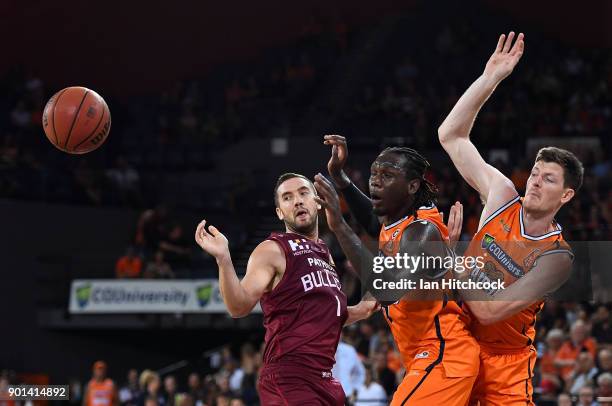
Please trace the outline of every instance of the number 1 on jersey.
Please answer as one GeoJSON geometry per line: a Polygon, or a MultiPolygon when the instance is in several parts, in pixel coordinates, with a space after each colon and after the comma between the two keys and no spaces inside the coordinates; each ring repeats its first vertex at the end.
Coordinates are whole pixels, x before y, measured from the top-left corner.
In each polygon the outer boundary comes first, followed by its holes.
{"type": "Polygon", "coordinates": [[[339,299],[337,295],[335,295],[335,298],[337,302],[337,316],[340,317],[341,315],[341,304],[339,299]]]}

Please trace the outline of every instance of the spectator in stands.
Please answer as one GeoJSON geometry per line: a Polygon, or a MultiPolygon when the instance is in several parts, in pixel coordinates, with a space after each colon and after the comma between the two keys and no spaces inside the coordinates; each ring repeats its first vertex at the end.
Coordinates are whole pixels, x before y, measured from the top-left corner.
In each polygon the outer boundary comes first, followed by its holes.
{"type": "Polygon", "coordinates": [[[145,210],[139,217],[135,239],[136,244],[148,255],[150,255],[158,249],[159,243],[166,232],[167,215],[167,209],[162,204],[153,209],[145,210]]]}
{"type": "Polygon", "coordinates": [[[190,266],[191,246],[185,237],[182,226],[174,224],[167,236],[162,239],[159,244],[159,250],[164,253],[164,257],[172,269],[177,270],[186,268],[190,266]]]}
{"type": "Polygon", "coordinates": [[[119,404],[118,400],[117,389],[114,382],[109,378],[107,378],[107,366],[105,362],[100,360],[95,362],[93,366],[93,377],[87,384],[83,398],[83,406],[97,406],[101,404],[116,406],[119,404]]]}
{"type": "Polygon", "coordinates": [[[164,390],[163,394],[164,402],[166,406],[175,406],[177,394],[177,384],[176,379],[173,375],[169,375],[164,378],[164,390]]]}
{"type": "Polygon", "coordinates": [[[551,329],[546,336],[546,347],[539,364],[543,379],[551,379],[556,381],[559,371],[554,362],[559,349],[563,343],[564,335],[563,331],[560,329],[551,329]]]}
{"type": "Polygon", "coordinates": [[[142,259],[136,255],[133,247],[129,246],[126,250],[125,255],[119,258],[116,263],[115,269],[115,273],[117,278],[138,278],[141,276],[142,266],[142,259]]]}
{"type": "Polygon", "coordinates": [[[562,392],[564,393],[560,393],[557,398],[557,406],[572,406],[572,401],[570,396],[568,393],[562,392]]]}
{"type": "Polygon", "coordinates": [[[577,358],[575,366],[569,377],[567,385],[571,394],[578,394],[581,387],[588,386],[593,386],[595,382],[593,378],[597,373],[597,369],[594,365],[593,356],[588,352],[581,352],[577,358]]]}
{"type": "Polygon", "coordinates": [[[256,387],[257,377],[257,359],[253,345],[251,343],[247,343],[241,347],[241,369],[243,372],[241,387],[239,388],[239,392],[243,401],[248,404],[252,404],[257,403],[258,396],[256,387]]]}
{"type": "Polygon", "coordinates": [[[244,376],[244,371],[238,366],[236,361],[232,359],[227,361],[223,372],[228,379],[228,387],[231,392],[235,393],[239,393],[242,385],[242,381],[244,376]]]}
{"type": "Polygon", "coordinates": [[[592,387],[593,386],[586,385],[581,388],[580,389],[578,395],[578,401],[577,406],[597,406],[597,405],[594,401],[594,391],[592,387]]]}
{"type": "Polygon", "coordinates": [[[357,389],[362,386],[365,380],[365,369],[354,347],[343,341],[344,333],[342,333],[335,356],[336,362],[332,370],[333,376],[340,381],[341,384],[347,398],[353,396],[357,389]]]}
{"type": "Polygon", "coordinates": [[[194,372],[189,375],[188,380],[188,393],[197,405],[198,402],[203,402],[205,398],[205,393],[202,387],[199,373],[194,372]]]}
{"type": "Polygon", "coordinates": [[[358,388],[354,405],[357,406],[383,406],[387,405],[387,395],[383,387],[373,379],[373,369],[372,365],[368,364],[365,367],[366,376],[365,374],[365,383],[358,388]]]}
{"type": "Polygon", "coordinates": [[[216,406],[230,406],[231,396],[229,396],[226,394],[221,394],[216,397],[216,406]]]}
{"type": "Polygon", "coordinates": [[[155,401],[158,406],[165,406],[165,400],[161,392],[161,382],[160,378],[158,374],[150,370],[146,370],[141,373],[139,381],[141,387],[143,391],[141,395],[140,401],[138,402],[139,406],[147,406],[147,401],[155,401]]]}
{"type": "Polygon", "coordinates": [[[397,387],[397,383],[395,373],[388,367],[387,362],[387,358],[386,353],[379,351],[374,354],[374,380],[382,385],[388,397],[391,397],[395,391],[397,387]]]}
{"type": "Polygon", "coordinates": [[[168,263],[164,259],[164,255],[162,251],[157,251],[154,256],[153,261],[148,262],[144,272],[143,277],[149,279],[171,279],[175,277],[174,273],[168,263]]]}
{"type": "Polygon", "coordinates": [[[608,372],[602,374],[596,379],[598,396],[608,397],[612,396],[612,373],[608,372]]]}
{"type": "MultiPolygon", "coordinates": [[[[612,343],[612,327],[610,310],[608,305],[599,305],[596,311],[592,317],[593,326],[592,333],[593,337],[599,342],[608,343],[612,343]]],[[[607,224],[611,222],[606,221],[607,224]]]]}
{"type": "Polygon", "coordinates": [[[597,362],[598,372],[594,379],[595,381],[601,375],[605,373],[612,373],[612,351],[609,347],[604,347],[599,350],[597,358],[597,362]]]}
{"type": "Polygon", "coordinates": [[[570,339],[565,342],[561,347],[558,352],[555,359],[555,366],[560,369],[561,374],[564,379],[567,379],[572,371],[579,353],[583,351],[588,351],[595,358],[596,345],[595,341],[590,337],[588,335],[588,326],[581,320],[576,320],[572,325],[570,332],[570,339]]]}
{"type": "Polygon", "coordinates": [[[240,398],[233,398],[230,403],[229,406],[245,406],[245,402],[240,398]]]}
{"type": "Polygon", "coordinates": [[[225,374],[223,374],[217,377],[217,383],[219,390],[219,394],[228,398],[228,404],[230,399],[236,395],[230,388],[229,377],[225,374]]]}
{"type": "Polygon", "coordinates": [[[122,406],[136,406],[137,402],[140,397],[141,393],[138,382],[138,371],[135,369],[129,369],[127,377],[127,382],[119,391],[119,400],[122,406]]]}

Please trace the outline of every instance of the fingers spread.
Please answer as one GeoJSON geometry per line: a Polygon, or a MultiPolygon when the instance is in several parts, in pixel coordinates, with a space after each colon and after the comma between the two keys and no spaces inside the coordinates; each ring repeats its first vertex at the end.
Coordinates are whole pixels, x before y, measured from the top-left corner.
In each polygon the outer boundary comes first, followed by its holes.
{"type": "Polygon", "coordinates": [[[504,53],[508,53],[512,44],[515,34],[513,31],[511,31],[508,36],[503,48],[502,52],[504,53]]]}
{"type": "Polygon", "coordinates": [[[521,50],[524,49],[524,34],[520,33],[517,38],[510,52],[513,56],[514,55],[518,53],[523,51],[521,50]]]}
{"type": "Polygon", "coordinates": [[[496,52],[501,52],[503,48],[504,42],[506,37],[505,34],[501,34],[498,40],[498,43],[496,48],[496,52]]]}

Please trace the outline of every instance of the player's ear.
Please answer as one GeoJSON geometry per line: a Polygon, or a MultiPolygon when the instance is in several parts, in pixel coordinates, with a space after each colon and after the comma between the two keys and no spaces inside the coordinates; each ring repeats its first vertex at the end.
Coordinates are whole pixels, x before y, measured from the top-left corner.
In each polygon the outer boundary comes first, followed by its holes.
{"type": "MultiPolygon", "coordinates": [[[[317,210],[321,210],[322,208],[321,204],[317,202],[317,206],[316,204],[317,210]]],[[[315,197],[319,198],[318,194],[315,193],[315,197]]]]}
{"type": "Polygon", "coordinates": [[[419,189],[421,184],[421,180],[419,179],[414,179],[408,182],[408,190],[411,195],[412,195],[416,194],[419,189]]]}
{"type": "Polygon", "coordinates": [[[575,192],[573,189],[569,188],[566,189],[565,189],[561,197],[561,203],[564,204],[568,202],[574,197],[575,193],[575,192]]]}
{"type": "Polygon", "coordinates": [[[276,213],[280,221],[284,220],[284,215],[282,211],[281,211],[279,207],[276,207],[276,213]]]}

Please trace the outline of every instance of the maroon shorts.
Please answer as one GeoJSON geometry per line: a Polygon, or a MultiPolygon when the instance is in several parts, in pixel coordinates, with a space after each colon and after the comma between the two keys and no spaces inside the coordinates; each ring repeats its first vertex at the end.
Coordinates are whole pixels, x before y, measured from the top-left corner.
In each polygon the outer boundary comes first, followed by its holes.
{"type": "Polygon", "coordinates": [[[311,370],[284,366],[268,366],[263,367],[258,382],[258,389],[260,400],[262,406],[291,406],[298,405],[311,406],[316,405],[343,406],[345,402],[345,395],[340,382],[331,376],[331,372],[316,372],[311,370]]]}

